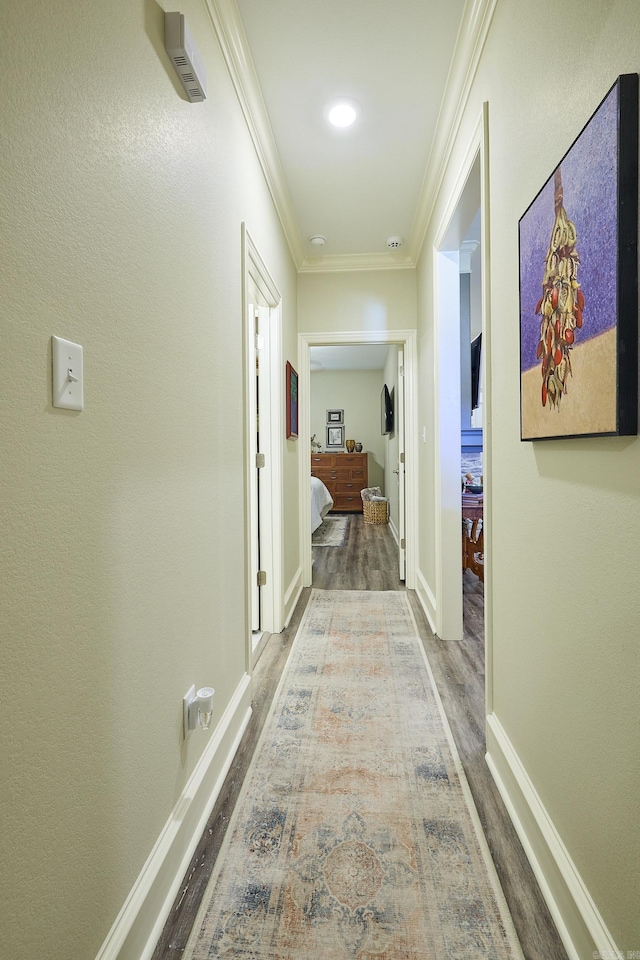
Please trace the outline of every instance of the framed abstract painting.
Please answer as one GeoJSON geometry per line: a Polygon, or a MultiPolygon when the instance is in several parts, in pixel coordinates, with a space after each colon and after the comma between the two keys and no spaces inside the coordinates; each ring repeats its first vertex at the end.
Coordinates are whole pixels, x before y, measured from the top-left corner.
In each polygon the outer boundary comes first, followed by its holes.
{"type": "Polygon", "coordinates": [[[521,440],[551,439],[592,436],[624,436],[637,434],[638,374],[638,270],[637,259],[638,207],[638,74],[620,76],[519,221],[521,440]]]}

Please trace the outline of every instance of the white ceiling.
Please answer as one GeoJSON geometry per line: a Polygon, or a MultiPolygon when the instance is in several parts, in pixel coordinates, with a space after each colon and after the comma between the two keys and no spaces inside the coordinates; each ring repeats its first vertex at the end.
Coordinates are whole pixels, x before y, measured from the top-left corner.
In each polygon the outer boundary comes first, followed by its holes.
{"type": "Polygon", "coordinates": [[[406,248],[415,231],[415,220],[439,112],[465,4],[462,0],[236,0],[268,117],[293,214],[299,249],[305,259],[336,257],[383,257],[398,261],[403,252],[390,252],[385,241],[391,236],[402,236],[406,248]],[[347,130],[332,129],[322,115],[327,101],[342,96],[356,100],[362,109],[355,125],[347,130]],[[326,237],[325,247],[315,248],[308,242],[315,233],[326,237]]]}

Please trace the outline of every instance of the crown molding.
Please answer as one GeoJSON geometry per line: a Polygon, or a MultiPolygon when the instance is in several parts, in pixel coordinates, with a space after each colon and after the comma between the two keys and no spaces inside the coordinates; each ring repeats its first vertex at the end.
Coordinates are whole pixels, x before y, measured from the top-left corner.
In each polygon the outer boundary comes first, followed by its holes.
{"type": "Polygon", "coordinates": [[[285,234],[297,270],[301,273],[415,268],[424,242],[427,228],[453,147],[498,0],[467,0],[447,81],[406,255],[384,253],[311,257],[306,256],[248,42],[235,0],[203,0],[215,31],[269,190],[285,234]]]}
{"type": "Polygon", "coordinates": [[[347,255],[334,255],[306,257],[299,266],[299,273],[313,273],[359,271],[415,269],[415,261],[408,255],[402,255],[387,253],[371,253],[369,254],[347,255]]]}
{"type": "Polygon", "coordinates": [[[417,264],[425,238],[427,229],[450,158],[480,59],[488,34],[498,0],[467,0],[448,76],[420,196],[417,205],[409,244],[410,258],[417,264]]]}
{"type": "Polygon", "coordinates": [[[299,231],[256,71],[240,15],[235,0],[203,0],[210,17],[264,175],[295,264],[299,270],[304,257],[299,231]]]}
{"type": "Polygon", "coordinates": [[[471,273],[471,260],[476,251],[480,248],[480,241],[462,241],[460,249],[460,273],[471,273]]]}

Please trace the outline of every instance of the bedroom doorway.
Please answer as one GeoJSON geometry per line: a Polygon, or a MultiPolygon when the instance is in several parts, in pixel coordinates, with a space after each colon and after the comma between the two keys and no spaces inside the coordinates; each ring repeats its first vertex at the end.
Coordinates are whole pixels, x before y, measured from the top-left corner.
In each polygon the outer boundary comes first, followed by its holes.
{"type": "Polygon", "coordinates": [[[245,592],[248,630],[246,645],[247,672],[251,671],[270,634],[280,632],[284,625],[282,593],[283,566],[281,526],[282,520],[282,449],[284,434],[280,416],[283,400],[283,391],[280,374],[282,353],[281,338],[281,296],[243,223],[242,242],[244,284],[244,335],[243,339],[245,394],[245,472],[246,525],[245,534],[246,554],[249,558],[247,583],[245,592]]]}
{"type": "Polygon", "coordinates": [[[434,616],[436,634],[443,640],[461,640],[465,636],[463,618],[463,579],[468,578],[472,593],[482,593],[482,619],[475,618],[474,632],[480,645],[486,680],[486,707],[490,713],[492,701],[491,567],[484,562],[491,549],[491,455],[490,418],[486,414],[491,402],[489,263],[488,105],[484,104],[482,113],[434,241],[436,374],[434,400],[437,411],[435,458],[437,496],[434,514],[434,533],[436,548],[436,590],[434,616]],[[481,410],[468,409],[469,423],[463,421],[464,393],[462,366],[471,366],[470,349],[472,340],[470,316],[463,317],[463,302],[467,293],[476,303],[475,333],[481,333],[481,352],[479,372],[483,395],[481,410]],[[462,519],[465,510],[474,521],[481,512],[483,542],[480,574],[461,569],[462,519]],[[482,496],[482,503],[465,502],[461,505],[461,479],[466,472],[473,477],[471,496],[482,496]],[[469,465],[463,470],[463,456],[469,465]],[[477,259],[474,278],[473,257],[477,259]],[[468,253],[472,264],[464,262],[468,253]]]}
{"type": "MultiPolygon", "coordinates": [[[[363,452],[367,453],[367,485],[382,487],[390,502],[390,530],[396,545],[395,567],[407,586],[412,588],[415,577],[415,539],[408,531],[415,530],[415,494],[416,486],[415,427],[416,407],[414,402],[416,350],[416,331],[397,331],[299,335],[301,435],[316,436],[321,457],[327,453],[327,410],[342,411],[344,419],[343,443],[348,439],[363,443],[363,452]],[[348,370],[351,365],[346,347],[356,355],[364,353],[370,347],[379,350],[386,360],[379,366],[375,388],[367,383],[370,424],[365,422],[365,413],[356,412],[365,386],[362,391],[349,384],[348,370]],[[345,347],[344,358],[337,365],[348,377],[343,389],[328,376],[325,393],[320,396],[312,413],[311,379],[312,375],[311,358],[317,347],[326,352],[326,356],[345,347]],[[391,386],[396,422],[393,431],[384,437],[381,425],[381,387],[391,386]],[[400,416],[402,429],[397,428],[400,416]],[[352,402],[351,413],[346,410],[352,402]]],[[[310,458],[300,457],[300,486],[301,532],[304,584],[312,584],[311,510],[309,492],[310,458]]],[[[329,362],[326,373],[334,363],[329,362]]]]}

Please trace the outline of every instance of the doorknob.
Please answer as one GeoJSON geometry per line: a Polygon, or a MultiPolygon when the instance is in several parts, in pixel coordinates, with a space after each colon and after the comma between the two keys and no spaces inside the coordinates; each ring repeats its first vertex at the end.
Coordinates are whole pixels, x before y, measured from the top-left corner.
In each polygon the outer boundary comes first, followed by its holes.
{"type": "Polygon", "coordinates": [[[399,469],[394,469],[392,472],[398,475],[399,475],[399,469]]]}

